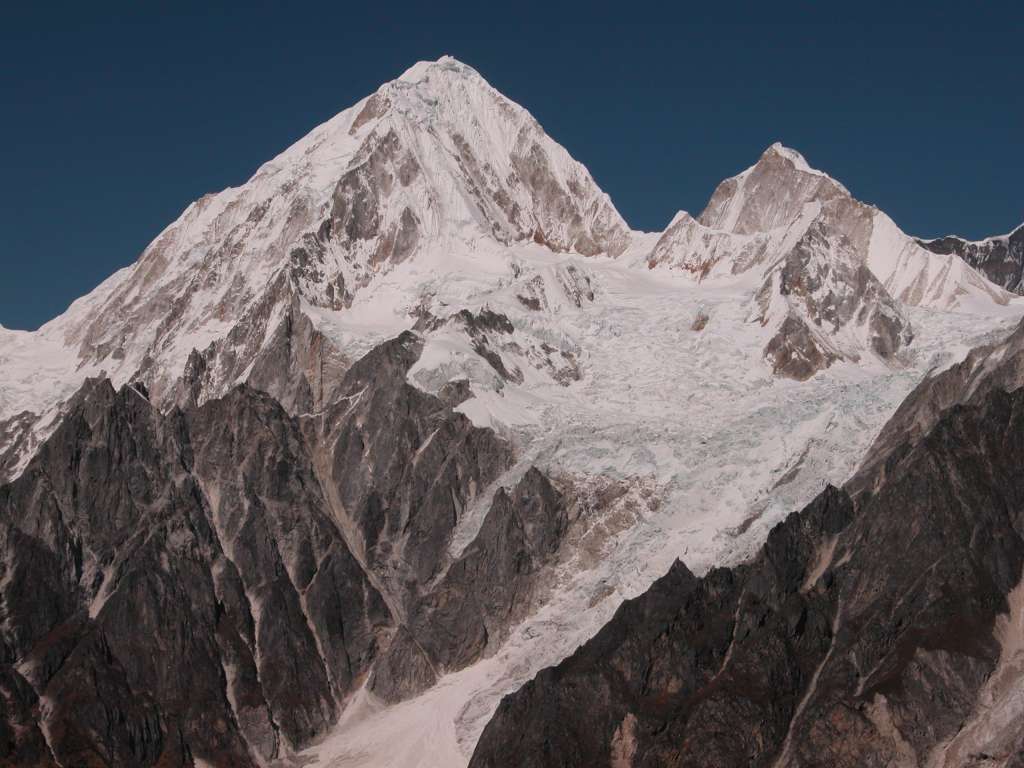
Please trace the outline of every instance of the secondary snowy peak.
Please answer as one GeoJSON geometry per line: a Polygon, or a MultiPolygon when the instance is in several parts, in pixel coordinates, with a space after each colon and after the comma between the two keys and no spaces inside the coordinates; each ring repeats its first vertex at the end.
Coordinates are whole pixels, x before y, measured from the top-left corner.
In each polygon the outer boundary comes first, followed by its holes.
{"type": "Polygon", "coordinates": [[[776,373],[803,379],[839,360],[859,361],[865,354],[890,362],[913,337],[901,304],[948,311],[990,312],[1009,301],[1011,295],[989,282],[957,256],[932,253],[902,232],[882,211],[856,200],[842,184],[812,168],[798,152],[775,143],[763,153],[755,165],[719,185],[705,210],[697,219],[684,212],[675,217],[647,256],[648,268],[666,267],[690,272],[698,280],[751,277],[759,281],[752,316],[773,333],[763,352],[776,373]]]}
{"type": "Polygon", "coordinates": [[[822,172],[812,169],[800,153],[776,142],[763,153],[756,164],[743,172],[720,183],[698,221],[705,226],[738,234],[752,234],[771,230],[786,226],[801,214],[803,206],[809,202],[822,202],[851,197],[846,188],[822,172]]]}
{"type": "Polygon", "coordinates": [[[861,207],[841,184],[825,174],[811,168],[800,153],[776,143],[767,149],[753,166],[719,184],[703,212],[696,218],[685,212],[678,213],[655,245],[648,258],[648,267],[664,265],[689,271],[701,278],[744,273],[756,267],[763,269],[777,262],[817,217],[852,241],[855,250],[866,251],[868,240],[865,223],[871,209],[861,207]]]}
{"type": "Polygon", "coordinates": [[[856,200],[844,186],[826,174],[810,167],[801,154],[775,143],[766,150],[754,166],[720,184],[698,221],[703,227],[746,236],[762,235],[790,226],[801,217],[807,204],[819,203],[831,227],[848,239],[861,259],[894,297],[907,304],[945,310],[968,310],[1005,302],[1011,297],[954,256],[928,251],[897,227],[890,218],[876,208],[856,200]]]}

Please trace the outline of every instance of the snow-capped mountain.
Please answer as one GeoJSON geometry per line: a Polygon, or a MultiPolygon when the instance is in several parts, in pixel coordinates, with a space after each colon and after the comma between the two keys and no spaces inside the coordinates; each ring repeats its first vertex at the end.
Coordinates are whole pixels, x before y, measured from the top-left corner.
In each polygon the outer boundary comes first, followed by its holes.
{"type": "MultiPolygon", "coordinates": [[[[502,96],[467,66],[447,57],[419,64],[315,130],[261,168],[245,185],[201,198],[153,241],[135,264],[119,272],[35,334],[4,331],[0,339],[5,384],[0,400],[0,422],[53,424],[51,411],[89,375],[107,374],[115,383],[142,380],[156,403],[202,402],[245,380],[275,396],[292,412],[309,412],[330,401],[332,382],[373,341],[411,326],[431,304],[465,304],[468,296],[445,296],[442,274],[462,272],[486,281],[475,292],[500,283],[515,258],[509,255],[531,243],[557,253],[617,257],[647,240],[629,228],[583,166],[552,140],[526,111],[502,96]]],[[[893,301],[948,310],[1006,303],[1006,296],[955,257],[932,254],[901,233],[885,215],[852,199],[845,188],[781,145],[773,145],[752,168],[720,184],[699,220],[680,213],[647,256],[648,264],[681,267],[703,278],[754,271],[760,286],[751,303],[751,319],[772,331],[764,353],[777,372],[803,379],[838,359],[856,360],[865,354],[890,360],[913,335],[908,322],[893,301]]],[[[8,468],[21,465],[39,436],[20,430],[21,441],[7,440],[8,468]]],[[[529,303],[536,285],[525,285],[521,299],[529,303]]]]}
{"type": "Polygon", "coordinates": [[[472,68],[447,57],[418,64],[263,165],[246,184],[198,200],[156,238],[138,259],[35,333],[0,330],[0,483],[0,619],[0,690],[11,703],[12,742],[43,765],[102,753],[104,764],[269,765],[294,758],[325,765],[464,766],[500,698],[573,651],[681,556],[695,573],[751,556],[777,522],[815,497],[825,480],[847,481],[890,414],[929,371],[947,366],[1024,316],[1024,301],[991,284],[956,255],[933,253],[790,149],[773,144],[751,169],[721,183],[699,218],[681,212],[662,233],[632,232],[588,173],[521,108],[495,91],[472,68]],[[46,585],[44,603],[22,599],[28,583],[46,585]]]}
{"type": "Polygon", "coordinates": [[[755,299],[752,315],[774,333],[763,352],[776,372],[803,379],[839,360],[859,360],[863,354],[891,361],[912,338],[912,330],[900,304],[954,311],[1009,302],[1010,296],[984,279],[959,257],[929,252],[900,230],[883,212],[857,201],[841,184],[814,168],[796,151],[775,143],[746,171],[721,183],[698,219],[681,211],[656,243],[648,258],[648,266],[681,269],[703,281],[749,275],[762,282],[755,299]]]}
{"type": "MultiPolygon", "coordinates": [[[[418,64],[371,96],[322,125],[259,170],[245,185],[199,199],[146,249],[136,264],[119,272],[24,344],[52,346],[70,354],[69,370],[104,370],[117,378],[143,377],[158,400],[168,397],[193,348],[210,356],[212,396],[251,372],[252,364],[283,322],[294,322],[303,305],[334,311],[348,309],[361,291],[403,261],[472,250],[480,239],[505,244],[534,240],[556,251],[617,255],[628,245],[630,232],[605,194],[599,190],[586,170],[546,135],[530,114],[492,89],[475,71],[447,57],[435,62],[418,64]]],[[[5,415],[21,404],[8,403],[5,415]]]]}
{"type": "MultiPolygon", "coordinates": [[[[239,381],[250,381],[278,397],[291,411],[307,412],[327,401],[332,380],[352,361],[352,349],[323,327],[356,324],[355,336],[365,343],[360,325],[378,325],[381,296],[365,297],[368,288],[379,287],[398,264],[415,263],[414,272],[452,266],[449,258],[534,241],[555,252],[619,255],[630,242],[631,232],[586,170],[553,141],[527,112],[495,91],[472,69],[446,56],[436,62],[423,62],[315,130],[260,169],[245,185],[199,199],[153,241],[135,264],[119,272],[35,334],[1,332],[0,345],[4,385],[0,400],[0,421],[28,411],[39,416],[70,395],[87,375],[106,374],[115,382],[143,380],[157,403],[216,397],[239,381]]],[[[385,308],[382,336],[409,326],[419,282],[406,280],[395,300],[411,304],[385,308]]]]}
{"type": "Polygon", "coordinates": [[[877,209],[855,200],[843,186],[823,173],[812,169],[798,152],[775,144],[764,153],[758,163],[737,176],[723,181],[715,191],[699,221],[704,226],[737,234],[765,232],[788,226],[805,214],[804,206],[810,203],[821,203],[820,216],[826,216],[828,228],[844,236],[860,259],[882,283],[893,297],[906,304],[945,310],[963,309],[978,301],[983,306],[988,302],[1005,303],[1008,299],[1005,293],[996,289],[961,260],[925,250],[898,229],[891,219],[877,209]]]}

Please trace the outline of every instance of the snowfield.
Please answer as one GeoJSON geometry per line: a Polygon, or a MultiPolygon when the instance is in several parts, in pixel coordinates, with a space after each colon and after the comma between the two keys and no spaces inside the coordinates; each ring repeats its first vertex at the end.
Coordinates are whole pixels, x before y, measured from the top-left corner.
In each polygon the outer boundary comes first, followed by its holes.
{"type": "MultiPolygon", "coordinates": [[[[610,478],[633,489],[616,520],[587,519],[582,539],[593,539],[555,566],[549,601],[518,627],[497,654],[446,678],[422,697],[386,708],[363,689],[332,734],[305,754],[321,766],[408,766],[412,768],[450,768],[466,764],[483,728],[502,697],[574,651],[609,619],[623,600],[639,595],[679,557],[696,573],[744,559],[755,551],[775,523],[813,499],[825,482],[844,483],[884,422],[922,377],[961,359],[970,348],[1002,336],[1024,315],[1021,299],[976,315],[905,306],[916,336],[897,364],[839,362],[805,383],[773,377],[761,357],[766,331],[748,318],[749,295],[755,286],[749,276],[699,282],[688,273],[649,269],[636,259],[585,259],[527,246],[495,260],[519,265],[522,275],[549,275],[570,264],[591,277],[595,298],[579,307],[564,301],[549,316],[527,309],[516,298],[516,281],[509,274],[490,290],[458,271],[436,274],[426,283],[438,288],[439,303],[460,295],[463,307],[486,307],[510,316],[518,339],[541,335],[581,351],[582,379],[565,386],[533,370],[522,385],[506,382],[494,390],[494,374],[456,333],[431,338],[410,380],[435,391],[448,378],[468,377],[481,394],[459,407],[479,424],[494,426],[515,441],[520,458],[512,474],[535,464],[555,476],[569,476],[584,484],[610,478]],[[709,317],[702,331],[691,329],[699,312],[709,317]]],[[[474,512],[481,517],[487,505],[480,503],[467,514],[465,542],[471,538],[474,512]]],[[[383,302],[403,303],[391,292],[383,302]]]]}

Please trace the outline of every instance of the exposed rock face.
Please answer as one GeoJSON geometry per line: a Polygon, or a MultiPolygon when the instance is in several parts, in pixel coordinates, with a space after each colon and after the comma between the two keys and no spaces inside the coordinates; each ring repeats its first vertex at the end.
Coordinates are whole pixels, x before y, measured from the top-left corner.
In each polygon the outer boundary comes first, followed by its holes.
{"type": "MultiPolygon", "coordinates": [[[[534,597],[536,573],[554,556],[568,522],[563,498],[542,473],[533,468],[510,492],[499,488],[477,535],[462,554],[452,561],[449,551],[452,533],[468,507],[511,463],[510,447],[491,431],[477,428],[438,399],[407,384],[406,375],[421,353],[422,341],[409,332],[376,349],[351,368],[339,390],[339,402],[323,415],[306,420],[305,428],[319,446],[318,468],[324,487],[330,488],[337,518],[401,623],[396,636],[375,669],[372,690],[387,700],[398,701],[431,686],[440,674],[462,668],[492,648],[514,621],[522,618],[534,597]]],[[[509,332],[508,319],[495,313],[466,314],[461,321],[478,332],[509,332]]]]}
{"type": "Polygon", "coordinates": [[[662,265],[687,271],[701,279],[717,272],[740,274],[755,265],[763,263],[768,256],[771,240],[765,233],[742,235],[706,226],[686,212],[680,212],[661,235],[647,258],[647,265],[650,270],[662,265]]]}
{"type": "Polygon", "coordinates": [[[210,574],[217,542],[203,514],[201,498],[185,466],[185,428],[180,416],[165,420],[132,388],[115,393],[106,382],[95,382],[17,482],[0,490],[3,525],[5,631],[3,641],[7,663],[19,662],[29,681],[53,703],[41,711],[41,727],[48,733],[53,753],[63,764],[184,764],[186,740],[208,755],[246,753],[219,682],[223,675],[216,642],[218,611],[210,574]],[[154,639],[167,650],[163,659],[144,646],[154,639]],[[195,592],[188,601],[179,599],[186,587],[195,592]],[[158,702],[166,704],[169,718],[165,720],[158,702]]]}
{"type": "Polygon", "coordinates": [[[0,763],[7,765],[23,764],[45,768],[57,768],[38,722],[39,700],[31,686],[14,668],[5,663],[0,666],[0,699],[3,703],[4,718],[0,718],[0,763]]]}
{"type": "Polygon", "coordinates": [[[1024,568],[1024,483],[1014,458],[1024,446],[1024,391],[991,390],[974,405],[949,408],[892,466],[873,492],[854,499],[834,487],[773,530],[760,554],[751,563],[696,578],[679,562],[643,596],[625,604],[601,632],[562,664],[545,671],[502,703],[478,744],[471,766],[814,766],[969,765],[1019,765],[1024,752],[1023,705],[1013,691],[1020,686],[1019,594],[1024,568]]]}
{"type": "Polygon", "coordinates": [[[449,408],[454,408],[469,399],[473,396],[469,379],[461,378],[446,382],[441,388],[437,395],[449,408]]]}
{"type": "Polygon", "coordinates": [[[257,615],[255,646],[259,648],[258,671],[275,722],[292,743],[303,743],[333,721],[339,703],[365,677],[392,620],[385,602],[348,549],[314,475],[310,457],[297,425],[271,397],[242,387],[188,415],[194,466],[193,471],[210,506],[211,518],[224,554],[241,577],[253,615],[257,615]]]}
{"type": "Polygon", "coordinates": [[[251,766],[282,758],[324,733],[380,660],[380,682],[393,673],[388,697],[399,699],[432,683],[438,671],[455,670],[479,657],[530,605],[536,574],[557,549],[567,521],[562,497],[539,471],[530,471],[511,493],[499,488],[478,535],[457,560],[447,554],[451,536],[465,509],[512,461],[508,444],[405,381],[423,343],[410,332],[377,348],[352,366],[338,385],[338,400],[323,413],[298,420],[270,395],[246,386],[187,410],[158,411],[140,384],[115,391],[107,380],[91,380],[75,398],[59,427],[18,479],[0,489],[0,691],[5,704],[0,721],[0,757],[19,765],[190,765],[195,758],[214,765],[251,766]],[[419,678],[407,650],[424,655],[424,671],[419,678]]]}
{"type": "Polygon", "coordinates": [[[606,197],[596,196],[588,188],[594,183],[586,176],[580,175],[563,181],[558,175],[545,149],[526,130],[519,137],[517,151],[511,156],[515,173],[528,190],[535,214],[532,235],[534,241],[558,251],[574,251],[588,257],[604,252],[618,256],[629,243],[628,231],[606,197]]]}
{"type": "Polygon", "coordinates": [[[246,377],[244,371],[238,371],[236,379],[246,379],[246,383],[273,396],[292,414],[310,413],[321,409],[334,400],[334,389],[350,361],[301,309],[300,301],[296,295],[283,311],[277,327],[256,354],[246,377]]]}
{"type": "Polygon", "coordinates": [[[951,254],[958,256],[996,285],[1017,294],[1024,294],[1024,224],[1007,235],[989,238],[979,241],[971,241],[952,235],[932,240],[916,240],[922,247],[934,253],[946,255],[951,254]]]}
{"type": "Polygon", "coordinates": [[[375,671],[373,691],[387,700],[401,699],[429,687],[440,674],[465,667],[502,642],[506,630],[533,606],[539,586],[535,579],[557,551],[569,522],[563,497],[540,471],[532,467],[510,493],[500,488],[475,539],[426,595],[413,603],[402,636],[375,671]]]}
{"type": "Polygon", "coordinates": [[[820,343],[808,324],[795,314],[788,314],[764,349],[764,356],[775,374],[802,381],[807,379],[836,362],[840,357],[831,350],[829,345],[820,343]]]}
{"type": "Polygon", "coordinates": [[[511,447],[489,430],[476,428],[464,415],[452,412],[442,401],[409,385],[404,377],[422,350],[422,340],[408,332],[376,349],[351,367],[339,389],[339,401],[322,415],[307,421],[306,428],[318,444],[318,471],[324,486],[331,489],[333,508],[367,566],[386,584],[386,590],[397,605],[404,605],[412,586],[428,583],[442,567],[449,538],[465,507],[511,463],[511,447]]]}
{"type": "Polygon", "coordinates": [[[841,234],[830,230],[818,219],[769,273],[756,297],[759,313],[757,318],[762,325],[774,324],[778,329],[765,348],[765,356],[775,373],[800,380],[806,379],[838,360],[856,360],[867,351],[884,360],[890,360],[913,339],[909,322],[901,309],[867,267],[859,262],[850,242],[841,234]],[[780,324],[776,319],[781,313],[784,317],[780,324]]]}
{"type": "MultiPolygon", "coordinates": [[[[557,338],[518,316],[515,325],[507,314],[484,307],[475,310],[463,309],[444,317],[437,317],[425,310],[416,326],[425,333],[426,343],[434,346],[435,355],[425,355],[433,363],[415,368],[410,375],[416,385],[446,401],[451,399],[453,386],[458,386],[459,403],[486,390],[501,394],[507,385],[529,386],[539,381],[549,380],[566,387],[582,378],[581,349],[567,337],[557,338]]],[[[556,283],[558,294],[554,296],[542,276],[536,275],[511,287],[514,297],[529,310],[555,313],[568,302],[591,301],[594,295],[588,276],[571,267],[546,276],[556,283]],[[531,288],[531,298],[524,297],[523,287],[531,288]],[[563,283],[563,279],[576,282],[563,283]]]]}
{"type": "Polygon", "coordinates": [[[398,263],[409,257],[414,251],[420,236],[420,221],[410,207],[402,202],[392,203],[392,196],[401,200],[403,190],[411,185],[422,172],[414,155],[401,142],[393,129],[382,133],[372,132],[353,161],[353,167],[338,181],[333,194],[331,214],[323,230],[329,239],[335,239],[358,259],[363,243],[370,247],[369,263],[375,267],[385,262],[398,263]]]}
{"type": "Polygon", "coordinates": [[[38,715],[54,755],[63,764],[110,765],[186,764],[195,756],[216,764],[249,765],[305,743],[335,719],[339,703],[365,673],[391,618],[381,598],[367,580],[330,517],[302,445],[297,425],[269,397],[244,388],[189,415],[161,415],[137,390],[127,387],[116,393],[106,381],[93,383],[18,481],[0,490],[4,569],[4,656],[49,703],[38,715]]]}
{"type": "Polygon", "coordinates": [[[809,202],[826,203],[830,201],[849,197],[849,192],[840,184],[823,173],[812,170],[800,154],[779,144],[774,144],[766,150],[755,165],[739,176],[725,180],[718,186],[698,220],[705,227],[741,234],[761,233],[787,226],[800,216],[804,205],[809,202]]]}
{"type": "Polygon", "coordinates": [[[13,477],[17,471],[21,462],[26,455],[30,456],[34,449],[33,428],[38,420],[37,415],[29,411],[25,411],[0,422],[0,485],[13,477]]]}
{"type": "MultiPolygon", "coordinates": [[[[158,390],[153,396],[158,403],[172,402],[183,408],[198,405],[224,394],[226,384],[242,381],[273,396],[292,414],[308,413],[320,409],[332,400],[334,388],[350,362],[316,326],[302,308],[299,294],[292,278],[285,276],[276,280],[222,340],[214,341],[202,351],[193,349],[180,376],[168,394],[158,390]]],[[[147,360],[135,378],[145,380],[155,377],[156,364],[147,360]]]]}
{"type": "Polygon", "coordinates": [[[855,494],[872,490],[887,476],[889,470],[925,435],[931,430],[946,410],[956,405],[978,404],[991,393],[998,390],[1012,392],[1024,385],[1024,322],[1003,340],[973,349],[963,361],[924,379],[902,403],[878,435],[856,474],[846,486],[855,494]]]}

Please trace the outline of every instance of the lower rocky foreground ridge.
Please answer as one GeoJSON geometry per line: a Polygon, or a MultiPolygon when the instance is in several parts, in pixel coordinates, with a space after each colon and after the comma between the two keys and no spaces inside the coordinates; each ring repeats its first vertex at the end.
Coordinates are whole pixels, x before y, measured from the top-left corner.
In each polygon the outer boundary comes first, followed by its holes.
{"type": "Polygon", "coordinates": [[[62,422],[18,479],[0,489],[0,766],[247,766],[293,764],[290,757],[333,725],[355,690],[364,686],[390,701],[404,698],[483,654],[530,602],[537,575],[556,551],[570,520],[570,503],[539,470],[530,469],[508,490],[498,488],[477,532],[460,556],[448,555],[447,546],[462,509],[484,493],[513,460],[508,442],[407,383],[405,374],[421,353],[422,342],[409,332],[375,349],[347,371],[336,403],[318,416],[292,418],[274,398],[243,385],[199,407],[160,413],[139,384],[114,390],[108,380],[90,380],[75,397],[62,422]]]}
{"type": "Polygon", "coordinates": [[[884,469],[871,463],[843,489],[828,486],[813,502],[775,527],[755,559],[733,568],[715,568],[699,579],[680,561],[645,594],[624,604],[609,624],[567,660],[542,672],[502,703],[484,731],[470,764],[474,768],[562,766],[987,766],[1024,766],[1024,479],[1017,460],[1024,448],[1024,389],[1020,389],[1019,329],[1005,344],[979,350],[964,363],[922,383],[883,433],[884,469]],[[904,440],[898,447],[893,432],[902,425],[904,440]]]}

